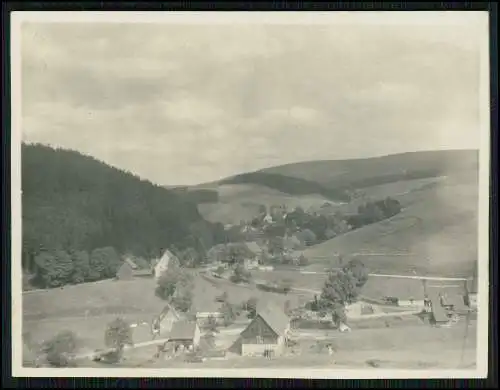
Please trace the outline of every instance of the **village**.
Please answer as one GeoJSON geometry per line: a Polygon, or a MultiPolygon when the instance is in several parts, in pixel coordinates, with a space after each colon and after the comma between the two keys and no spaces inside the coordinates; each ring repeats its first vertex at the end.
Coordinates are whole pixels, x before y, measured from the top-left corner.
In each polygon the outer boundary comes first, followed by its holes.
{"type": "MultiPolygon", "coordinates": [[[[241,226],[226,226],[225,229],[238,229],[246,235],[244,240],[212,246],[201,263],[195,264],[175,249],[167,249],[160,258],[149,261],[129,255],[123,256],[114,278],[93,283],[65,287],[62,293],[82,302],[82,309],[73,303],[69,309],[75,319],[83,315],[83,322],[73,323],[57,310],[54,314],[40,313],[44,317],[54,318],[54,325],[46,324],[42,344],[58,338],[51,333],[58,327],[61,332],[75,332],[84,342],[83,348],[57,353],[78,366],[110,364],[114,366],[139,366],[174,365],[195,363],[227,365],[252,364],[293,364],[290,360],[305,363],[327,365],[340,361],[352,343],[373,343],[373,332],[382,332],[380,339],[400,333],[401,343],[408,344],[408,334],[422,333],[431,340],[437,336],[431,330],[442,329],[438,337],[448,337],[446,333],[460,333],[458,324],[474,326],[477,307],[477,278],[457,278],[418,276],[414,273],[399,275],[370,273],[358,256],[332,256],[326,260],[331,266],[322,270],[310,271],[310,259],[305,258],[303,238],[289,230],[276,246],[276,237],[266,238],[265,231],[276,224],[270,214],[260,216],[260,225],[255,222],[241,226]],[[337,274],[359,277],[361,282],[356,290],[348,293],[352,298],[335,298],[324,306],[325,283],[344,283],[337,274]],[[112,343],[99,341],[99,328],[103,333],[108,316],[113,315],[115,339],[112,343]],[[101,312],[94,307],[96,299],[103,301],[101,312]],[[338,301],[341,307],[340,314],[336,308],[338,301]],[[77,291],[86,288],[86,293],[77,291]]],[[[49,294],[57,294],[56,301],[64,297],[55,290],[43,292],[28,292],[27,298],[47,300],[32,304],[33,309],[50,306],[49,294]]],[[[58,365],[61,357],[51,363],[38,356],[35,365],[58,365]]],[[[40,329],[40,321],[27,319],[27,328],[40,329]]],[[[385,350],[392,340],[372,348],[385,350]]],[[[451,338],[457,341],[461,336],[456,335],[451,338]]],[[[347,285],[336,290],[346,290],[347,285]]]]}
{"type": "MultiPolygon", "coordinates": [[[[477,283],[476,279],[450,280],[445,278],[433,279],[381,276],[373,275],[368,278],[356,302],[346,306],[346,318],[335,326],[329,315],[320,314],[311,307],[321,294],[321,289],[315,290],[290,286],[286,292],[279,289],[279,282],[254,279],[238,287],[252,290],[264,286],[275,296],[286,296],[288,300],[259,299],[251,298],[239,305],[233,301],[227,291],[210,302],[202,299],[203,305],[195,304],[199,299],[193,296],[193,305],[187,313],[177,310],[168,302],[158,315],[149,322],[130,325],[135,329],[142,327],[143,337],[149,330],[151,341],[143,340],[149,349],[144,348],[141,356],[154,345],[153,357],[147,362],[171,362],[200,363],[241,358],[257,358],[278,360],[310,352],[312,339],[325,356],[335,360],[336,352],[334,340],[338,340],[339,335],[370,329],[411,326],[435,328],[453,328],[458,323],[468,323],[474,318],[477,307],[477,283]],[[309,302],[296,298],[293,293],[309,295],[309,302]],[[304,351],[300,344],[309,345],[309,351],[304,351]],[[229,320],[226,308],[232,307],[229,320]]],[[[148,277],[157,281],[179,260],[168,249],[148,272],[138,269],[131,259],[126,258],[117,275],[117,280],[122,283],[138,278],[148,277]]],[[[230,268],[227,263],[215,261],[198,270],[197,275],[212,284],[232,285],[230,268]]],[[[248,242],[247,246],[250,254],[242,263],[246,272],[267,276],[279,273],[271,267],[258,263],[263,250],[256,242],[248,242]]],[[[95,362],[104,362],[113,349],[106,349],[88,356],[95,362]]],[[[134,361],[133,357],[139,349],[127,349],[125,360],[134,361]]],[[[142,343],[134,337],[136,347],[142,343]]],[[[295,270],[290,272],[300,275],[300,271],[295,270]]]]}

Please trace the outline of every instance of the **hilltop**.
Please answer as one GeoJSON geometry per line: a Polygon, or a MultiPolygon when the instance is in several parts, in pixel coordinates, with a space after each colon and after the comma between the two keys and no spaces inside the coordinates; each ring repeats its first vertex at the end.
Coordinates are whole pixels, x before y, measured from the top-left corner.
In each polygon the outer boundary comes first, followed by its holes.
{"type": "Polygon", "coordinates": [[[400,181],[459,174],[461,175],[477,171],[479,152],[475,150],[443,150],[441,151],[425,151],[411,152],[378,157],[358,159],[313,161],[288,164],[264,169],[258,172],[269,174],[276,174],[289,177],[308,180],[329,188],[341,188],[352,189],[368,187],[400,181]]]}
{"type": "Polygon", "coordinates": [[[432,182],[445,176],[458,177],[475,184],[478,167],[478,150],[452,150],[450,151],[433,151],[415,152],[363,159],[317,161],[301,162],[268,168],[254,172],[240,174],[215,182],[194,186],[193,191],[210,191],[217,194],[217,202],[198,202],[200,213],[207,219],[224,223],[237,223],[241,220],[246,220],[256,215],[260,204],[268,206],[283,204],[292,209],[299,206],[305,209],[318,209],[327,202],[342,211],[352,212],[367,197],[382,197],[398,195],[412,189],[418,188],[423,185],[432,185],[432,182]]]}

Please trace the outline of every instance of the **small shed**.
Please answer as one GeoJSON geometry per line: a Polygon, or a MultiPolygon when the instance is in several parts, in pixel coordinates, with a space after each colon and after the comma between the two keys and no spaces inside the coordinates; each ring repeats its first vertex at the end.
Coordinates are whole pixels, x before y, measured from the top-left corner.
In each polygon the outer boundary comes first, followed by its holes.
{"type": "Polygon", "coordinates": [[[171,330],[169,337],[169,342],[174,343],[175,347],[183,346],[184,348],[189,349],[195,348],[199,345],[201,337],[201,333],[197,323],[195,321],[179,320],[174,323],[171,330]]]}

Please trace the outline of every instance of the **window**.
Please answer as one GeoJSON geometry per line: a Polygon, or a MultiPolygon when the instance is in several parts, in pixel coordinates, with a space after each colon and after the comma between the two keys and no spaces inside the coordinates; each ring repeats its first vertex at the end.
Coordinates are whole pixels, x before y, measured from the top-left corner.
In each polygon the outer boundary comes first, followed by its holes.
{"type": "Polygon", "coordinates": [[[263,340],[262,336],[258,335],[260,336],[256,336],[257,342],[257,344],[263,344],[263,340]]]}

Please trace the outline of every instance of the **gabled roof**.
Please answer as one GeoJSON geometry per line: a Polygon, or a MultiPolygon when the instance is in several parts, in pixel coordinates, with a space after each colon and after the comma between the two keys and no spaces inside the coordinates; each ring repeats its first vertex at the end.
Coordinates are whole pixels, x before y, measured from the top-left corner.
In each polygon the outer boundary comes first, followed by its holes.
{"type": "Polygon", "coordinates": [[[250,251],[255,254],[258,254],[262,252],[262,248],[256,243],[258,242],[245,242],[245,244],[250,251]]]}
{"type": "Polygon", "coordinates": [[[178,320],[182,319],[181,318],[181,317],[177,311],[171,305],[167,303],[163,310],[162,311],[159,316],[159,320],[160,322],[165,318],[166,318],[168,314],[171,314],[173,316],[178,320]]]}
{"type": "Polygon", "coordinates": [[[178,259],[170,250],[166,249],[162,257],[159,259],[155,266],[157,266],[161,264],[163,266],[168,266],[172,260],[173,261],[178,262],[178,259]]]}
{"type": "Polygon", "coordinates": [[[123,261],[128,264],[131,268],[135,270],[136,269],[138,268],[137,264],[135,264],[135,262],[129,257],[125,257],[123,261]]]}
{"type": "Polygon", "coordinates": [[[175,322],[172,327],[169,337],[170,340],[189,340],[194,338],[197,325],[197,323],[193,321],[180,320],[175,322]]]}
{"type": "Polygon", "coordinates": [[[434,319],[437,322],[446,322],[449,320],[445,310],[441,304],[441,302],[438,295],[433,295],[429,298],[431,299],[432,311],[434,319]]]}
{"type": "Polygon", "coordinates": [[[429,284],[429,281],[426,287],[426,292],[428,296],[435,295],[440,295],[445,298],[449,296],[455,295],[464,296],[466,295],[465,286],[464,284],[459,282],[452,284],[441,284],[443,285],[429,284]]]}
{"type": "Polygon", "coordinates": [[[289,326],[290,318],[286,315],[282,309],[278,307],[273,304],[268,303],[265,307],[259,310],[258,308],[257,316],[262,318],[273,331],[279,336],[283,335],[284,331],[289,326]]]}

